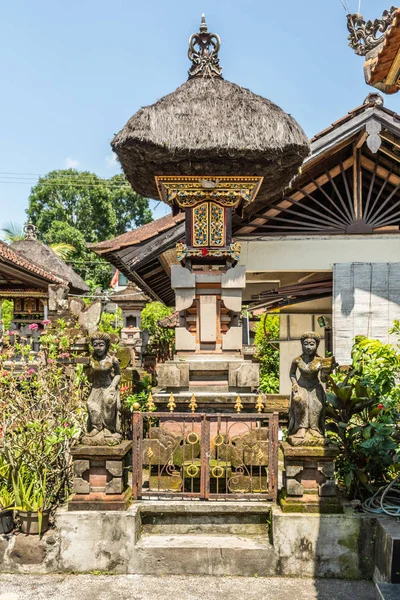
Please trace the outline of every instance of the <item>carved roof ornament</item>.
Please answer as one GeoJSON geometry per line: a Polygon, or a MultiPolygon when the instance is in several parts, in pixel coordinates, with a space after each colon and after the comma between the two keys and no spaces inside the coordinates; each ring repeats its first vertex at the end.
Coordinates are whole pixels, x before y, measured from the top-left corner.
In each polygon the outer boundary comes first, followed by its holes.
{"type": "Polygon", "coordinates": [[[193,62],[188,72],[189,80],[195,77],[222,78],[222,69],[219,64],[219,58],[218,53],[221,45],[221,41],[218,35],[214,33],[209,33],[204,14],[202,15],[199,33],[193,34],[189,40],[188,58],[193,62]]]}
{"type": "Polygon", "coordinates": [[[37,240],[37,229],[35,225],[31,222],[30,221],[24,226],[23,230],[25,234],[25,240],[37,240]]]}
{"type": "Polygon", "coordinates": [[[397,8],[392,5],[391,9],[384,11],[382,17],[379,19],[365,21],[362,15],[356,13],[347,15],[347,27],[350,34],[348,38],[350,47],[354,50],[357,55],[364,56],[373,50],[383,42],[387,30],[391,27],[397,8]]]}

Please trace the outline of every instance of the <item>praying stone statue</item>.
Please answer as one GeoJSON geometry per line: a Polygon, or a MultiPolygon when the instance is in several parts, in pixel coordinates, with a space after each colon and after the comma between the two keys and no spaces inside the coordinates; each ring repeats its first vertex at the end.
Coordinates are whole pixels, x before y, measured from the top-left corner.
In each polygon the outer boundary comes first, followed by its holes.
{"type": "Polygon", "coordinates": [[[88,412],[87,433],[82,439],[82,443],[86,445],[115,445],[122,441],[121,428],[121,406],[118,386],[120,381],[120,366],[117,358],[109,354],[110,336],[103,332],[96,332],[91,337],[91,343],[94,351],[87,369],[88,378],[92,385],[91,391],[87,403],[88,412]]]}
{"type": "Polygon", "coordinates": [[[290,377],[292,384],[292,390],[289,411],[288,442],[294,446],[304,445],[309,446],[323,446],[329,443],[325,436],[325,418],[326,396],[323,385],[328,379],[333,367],[333,358],[322,358],[316,353],[320,342],[320,336],[313,332],[306,332],[301,336],[302,354],[293,360],[290,371],[290,377]],[[296,378],[299,371],[300,376],[296,378]]]}

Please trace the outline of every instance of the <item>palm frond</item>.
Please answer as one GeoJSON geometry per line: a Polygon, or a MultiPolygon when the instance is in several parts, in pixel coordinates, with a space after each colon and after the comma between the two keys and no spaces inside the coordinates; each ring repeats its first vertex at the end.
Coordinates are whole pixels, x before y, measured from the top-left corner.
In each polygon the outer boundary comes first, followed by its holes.
{"type": "Polygon", "coordinates": [[[59,243],[50,244],[50,246],[53,251],[57,256],[63,260],[68,260],[71,256],[76,250],[76,249],[73,245],[61,242],[59,243]]]}
{"type": "Polygon", "coordinates": [[[25,239],[25,234],[21,225],[12,222],[8,222],[1,230],[3,233],[3,238],[6,243],[10,244],[16,241],[25,239]]]}

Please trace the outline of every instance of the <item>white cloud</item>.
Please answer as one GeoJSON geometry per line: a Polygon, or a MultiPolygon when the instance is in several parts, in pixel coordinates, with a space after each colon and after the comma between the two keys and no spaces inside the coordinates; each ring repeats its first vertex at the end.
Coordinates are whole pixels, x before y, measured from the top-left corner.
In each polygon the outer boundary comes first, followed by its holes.
{"type": "Polygon", "coordinates": [[[117,157],[115,153],[113,151],[111,154],[106,156],[105,160],[106,164],[106,168],[111,169],[115,168],[117,165],[117,157]]]}
{"type": "Polygon", "coordinates": [[[67,157],[64,162],[65,166],[65,168],[69,169],[73,169],[77,168],[80,164],[80,161],[72,158],[71,157],[67,157]]]}

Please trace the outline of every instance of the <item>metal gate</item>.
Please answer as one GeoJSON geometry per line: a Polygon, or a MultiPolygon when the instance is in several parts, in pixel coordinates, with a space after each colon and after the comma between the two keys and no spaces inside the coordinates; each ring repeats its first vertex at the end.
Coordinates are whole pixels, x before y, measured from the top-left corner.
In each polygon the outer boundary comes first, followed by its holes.
{"type": "Polygon", "coordinates": [[[133,418],[133,461],[132,484],[134,499],[154,498],[247,499],[277,500],[278,452],[278,413],[264,414],[221,414],[149,412],[145,413],[135,412],[133,418]]]}

